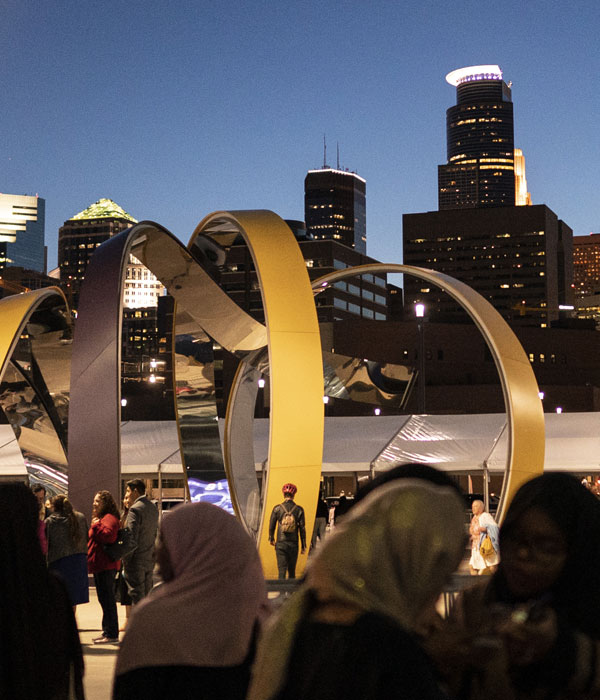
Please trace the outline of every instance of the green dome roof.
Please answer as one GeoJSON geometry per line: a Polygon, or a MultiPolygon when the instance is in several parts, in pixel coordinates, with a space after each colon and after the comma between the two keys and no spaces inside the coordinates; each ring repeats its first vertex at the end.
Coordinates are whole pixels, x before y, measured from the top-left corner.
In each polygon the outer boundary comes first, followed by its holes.
{"type": "Polygon", "coordinates": [[[136,219],[126,212],[117,204],[113,200],[106,198],[102,198],[97,201],[84,210],[73,216],[70,220],[80,220],[103,219],[111,218],[112,219],[125,219],[133,223],[137,223],[136,219]]]}

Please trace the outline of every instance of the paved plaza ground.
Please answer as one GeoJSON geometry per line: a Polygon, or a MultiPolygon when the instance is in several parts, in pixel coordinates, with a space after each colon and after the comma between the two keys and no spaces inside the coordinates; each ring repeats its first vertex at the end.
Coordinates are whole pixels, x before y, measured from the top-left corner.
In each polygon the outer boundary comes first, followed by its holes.
{"type": "MultiPolygon", "coordinates": [[[[101,626],[102,610],[98,602],[95,588],[90,585],[90,602],[77,608],[77,622],[84,655],[85,667],[84,683],[86,700],[107,700],[111,698],[113,676],[118,650],[118,645],[94,645],[91,640],[101,634],[101,626]]],[[[124,608],[118,605],[120,627],[124,622],[124,608]]]]}

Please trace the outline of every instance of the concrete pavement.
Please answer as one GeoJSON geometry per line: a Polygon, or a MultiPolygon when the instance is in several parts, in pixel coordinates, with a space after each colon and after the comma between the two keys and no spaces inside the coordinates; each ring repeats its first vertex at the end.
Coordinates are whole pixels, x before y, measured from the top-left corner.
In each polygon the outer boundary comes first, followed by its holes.
{"type": "MultiPolygon", "coordinates": [[[[113,676],[119,645],[94,645],[91,640],[101,634],[102,609],[98,602],[95,588],[90,585],[90,602],[77,607],[76,615],[80,638],[84,655],[85,668],[84,683],[86,700],[110,700],[111,696],[113,676]]],[[[124,624],[125,617],[124,608],[117,603],[120,627],[124,624]]]]}

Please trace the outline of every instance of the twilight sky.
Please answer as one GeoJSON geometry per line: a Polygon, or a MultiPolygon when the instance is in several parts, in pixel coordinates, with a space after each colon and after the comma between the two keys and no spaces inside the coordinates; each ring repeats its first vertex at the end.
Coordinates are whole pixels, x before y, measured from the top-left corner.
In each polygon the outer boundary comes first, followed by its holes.
{"type": "Polygon", "coordinates": [[[0,192],[42,195],[46,200],[46,237],[51,268],[56,264],[57,231],[64,221],[99,198],[110,197],[136,218],[158,221],[185,242],[200,219],[216,209],[271,209],[285,218],[303,219],[303,180],[307,170],[323,164],[323,134],[327,135],[329,164],[335,166],[338,141],[341,166],[357,172],[367,180],[367,253],[385,262],[402,262],[402,214],[437,209],[437,164],[446,162],[445,110],[455,102],[455,90],[444,81],[447,71],[475,64],[499,64],[512,87],[515,116],[515,142],[526,156],[528,186],[535,204],[545,203],[579,235],[600,231],[598,197],[600,190],[600,4],[595,0],[573,2],[460,0],[280,1],[137,0],[93,2],[89,0],[0,0],[0,91],[4,98],[0,134],[0,192]]]}

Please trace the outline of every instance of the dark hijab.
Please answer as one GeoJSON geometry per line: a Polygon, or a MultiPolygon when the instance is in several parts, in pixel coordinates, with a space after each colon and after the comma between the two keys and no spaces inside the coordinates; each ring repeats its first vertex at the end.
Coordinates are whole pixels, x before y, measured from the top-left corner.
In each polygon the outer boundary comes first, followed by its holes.
{"type": "MultiPolygon", "coordinates": [[[[600,502],[592,493],[582,486],[578,479],[566,473],[547,473],[526,483],[519,489],[510,505],[500,531],[500,550],[504,539],[511,536],[525,512],[534,507],[544,512],[555,524],[566,539],[568,552],[566,561],[561,574],[549,592],[552,596],[552,605],[571,625],[595,638],[600,638],[600,502]]],[[[499,569],[494,579],[496,592],[501,599],[509,597],[500,563],[499,569]]]]}
{"type": "Polygon", "coordinates": [[[47,571],[38,536],[39,508],[36,498],[23,483],[0,484],[0,697],[14,700],[69,699],[70,672],[73,668],[75,697],[83,698],[83,658],[73,613],[64,585],[47,571]]]}

